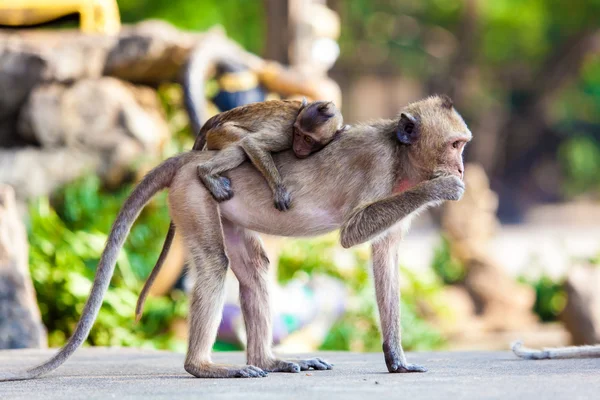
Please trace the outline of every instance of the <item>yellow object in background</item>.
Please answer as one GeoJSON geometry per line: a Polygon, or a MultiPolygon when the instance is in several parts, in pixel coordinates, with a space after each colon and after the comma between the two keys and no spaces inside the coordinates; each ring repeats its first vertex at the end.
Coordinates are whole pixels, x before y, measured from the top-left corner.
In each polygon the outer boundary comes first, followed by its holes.
{"type": "Polygon", "coordinates": [[[120,17],[116,0],[0,0],[0,25],[17,26],[25,26],[45,23],[72,14],[77,13],[80,17],[80,27],[83,32],[88,33],[115,34],[120,31],[120,17]]]}

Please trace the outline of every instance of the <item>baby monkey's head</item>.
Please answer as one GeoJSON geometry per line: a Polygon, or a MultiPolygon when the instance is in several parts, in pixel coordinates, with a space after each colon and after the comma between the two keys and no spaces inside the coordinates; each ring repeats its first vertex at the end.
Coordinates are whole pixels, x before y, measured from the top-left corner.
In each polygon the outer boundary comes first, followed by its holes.
{"type": "Polygon", "coordinates": [[[307,104],[304,100],[293,127],[294,134],[293,141],[293,151],[298,158],[304,158],[313,153],[318,151],[328,144],[338,135],[348,128],[343,125],[343,118],[338,108],[331,102],[317,101],[307,104]]]}

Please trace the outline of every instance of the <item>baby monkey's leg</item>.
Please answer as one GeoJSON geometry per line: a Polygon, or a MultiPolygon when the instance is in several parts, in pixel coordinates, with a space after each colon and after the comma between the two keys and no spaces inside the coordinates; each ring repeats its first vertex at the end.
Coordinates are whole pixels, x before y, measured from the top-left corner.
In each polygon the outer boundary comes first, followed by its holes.
{"type": "Polygon", "coordinates": [[[235,168],[241,164],[246,160],[246,155],[243,149],[239,146],[234,144],[224,148],[211,159],[204,163],[198,165],[197,170],[199,178],[218,202],[229,200],[233,197],[233,193],[229,179],[219,175],[224,172],[235,168]]]}

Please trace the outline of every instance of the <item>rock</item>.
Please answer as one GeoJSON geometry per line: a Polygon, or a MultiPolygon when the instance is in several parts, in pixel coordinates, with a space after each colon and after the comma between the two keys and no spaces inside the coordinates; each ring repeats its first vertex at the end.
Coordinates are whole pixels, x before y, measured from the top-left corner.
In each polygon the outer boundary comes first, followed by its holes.
{"type": "Polygon", "coordinates": [[[40,55],[35,52],[0,40],[0,120],[4,120],[16,114],[26,99],[32,89],[37,83],[41,81],[46,66],[46,62],[40,55]]]}
{"type": "Polygon", "coordinates": [[[0,185],[0,349],[29,348],[43,348],[47,346],[46,332],[42,322],[28,268],[28,246],[25,228],[17,212],[14,192],[9,185],[0,185]]]}
{"type": "Polygon", "coordinates": [[[600,267],[591,265],[578,265],[571,268],[568,274],[565,285],[565,289],[567,293],[567,303],[560,317],[572,337],[573,343],[579,345],[591,345],[600,343],[600,267]]]}
{"type": "MultiPolygon", "coordinates": [[[[33,140],[46,149],[68,148],[63,154],[74,154],[72,150],[99,155],[91,157],[97,172],[110,182],[119,181],[135,159],[143,155],[157,156],[162,145],[168,140],[170,133],[156,94],[151,88],[137,87],[114,78],[105,77],[98,79],[83,79],[70,86],[58,84],[46,84],[38,86],[31,94],[20,115],[18,127],[20,135],[28,140],[33,140]],[[100,156],[103,162],[95,163],[100,156]]],[[[48,178],[52,181],[63,181],[63,179],[48,178]]],[[[90,165],[86,160],[83,165],[90,165]]]]}
{"type": "Polygon", "coordinates": [[[483,330],[512,330],[530,327],[537,323],[537,319],[532,310],[535,300],[535,294],[532,288],[517,282],[490,256],[489,242],[500,224],[495,215],[498,204],[498,197],[490,188],[488,179],[482,167],[474,164],[466,165],[465,181],[466,189],[465,194],[460,202],[447,202],[443,209],[442,224],[453,255],[465,266],[465,278],[463,283],[473,302],[476,314],[481,320],[483,330]]]}
{"type": "Polygon", "coordinates": [[[76,149],[61,148],[57,149],[42,149],[31,147],[12,150],[0,150],[0,183],[6,183],[14,188],[17,198],[21,202],[43,195],[47,195],[61,186],[80,177],[89,172],[99,169],[103,162],[101,154],[87,152],[76,149]]]}
{"type": "Polygon", "coordinates": [[[105,74],[138,83],[154,84],[166,81],[178,81],[181,68],[187,60],[191,50],[199,39],[200,35],[181,31],[166,22],[154,20],[149,20],[130,27],[124,27],[115,46],[110,50],[104,70],[105,74]]]}
{"type": "Polygon", "coordinates": [[[0,47],[9,48],[12,52],[21,56],[33,55],[43,61],[42,77],[44,81],[51,81],[67,83],[81,78],[98,78],[102,75],[108,53],[117,41],[116,37],[101,35],[85,35],[76,30],[38,30],[25,29],[21,30],[0,31],[0,47]]]}
{"type": "Polygon", "coordinates": [[[485,324],[485,328],[492,331],[515,330],[533,327],[537,322],[537,318],[533,312],[533,306],[535,302],[535,293],[531,287],[517,282],[512,278],[498,265],[491,259],[476,258],[467,261],[467,274],[465,280],[465,287],[473,299],[477,313],[485,324]]]}

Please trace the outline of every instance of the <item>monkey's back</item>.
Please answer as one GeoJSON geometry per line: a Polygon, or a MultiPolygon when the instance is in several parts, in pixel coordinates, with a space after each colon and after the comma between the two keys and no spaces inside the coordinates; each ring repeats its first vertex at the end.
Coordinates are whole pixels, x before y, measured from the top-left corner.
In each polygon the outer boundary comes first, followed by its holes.
{"type": "Polygon", "coordinates": [[[236,137],[229,138],[220,136],[228,136],[226,130],[220,128],[229,125],[242,129],[237,131],[237,140],[242,132],[244,136],[259,132],[272,132],[277,135],[284,135],[291,139],[293,132],[293,125],[298,115],[302,103],[300,101],[288,100],[271,100],[238,107],[218,114],[209,119],[202,128],[200,134],[207,136],[209,149],[220,149],[224,143],[231,143],[235,141],[236,137]]]}

